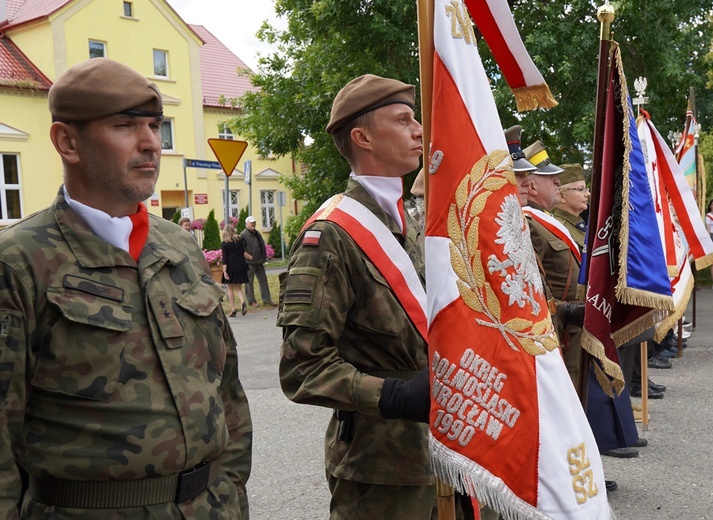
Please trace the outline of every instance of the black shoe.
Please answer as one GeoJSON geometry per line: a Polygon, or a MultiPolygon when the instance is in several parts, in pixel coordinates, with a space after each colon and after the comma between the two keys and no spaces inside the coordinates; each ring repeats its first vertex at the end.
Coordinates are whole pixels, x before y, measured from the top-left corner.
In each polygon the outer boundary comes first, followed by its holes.
{"type": "MultiPolygon", "coordinates": [[[[649,387],[648,396],[649,399],[663,399],[664,395],[662,392],[653,391],[649,387]]],[[[639,398],[642,397],[642,393],[640,387],[636,387],[631,389],[630,393],[631,397],[635,397],[639,398]]]]}
{"type": "Polygon", "coordinates": [[[610,450],[600,451],[601,455],[614,457],[619,458],[635,458],[639,456],[639,451],[632,447],[625,447],[623,448],[618,448],[610,450]]]}
{"type": "Polygon", "coordinates": [[[637,441],[631,446],[637,448],[645,447],[649,444],[648,443],[647,439],[639,437],[637,441]]]}
{"type": "Polygon", "coordinates": [[[669,369],[673,366],[670,362],[658,356],[654,356],[648,360],[648,368],[657,369],[669,369]]]}
{"type": "Polygon", "coordinates": [[[228,316],[232,318],[237,316],[237,310],[233,310],[228,316]]]}
{"type": "Polygon", "coordinates": [[[243,316],[246,315],[247,311],[247,304],[244,302],[242,302],[241,311],[241,313],[243,316]]]}
{"type": "Polygon", "coordinates": [[[665,392],[667,387],[666,386],[661,384],[657,384],[653,382],[649,379],[648,381],[648,385],[649,391],[665,392]]]}
{"type": "Polygon", "coordinates": [[[616,481],[606,480],[605,483],[606,490],[608,493],[611,492],[615,491],[618,487],[616,481]]]}

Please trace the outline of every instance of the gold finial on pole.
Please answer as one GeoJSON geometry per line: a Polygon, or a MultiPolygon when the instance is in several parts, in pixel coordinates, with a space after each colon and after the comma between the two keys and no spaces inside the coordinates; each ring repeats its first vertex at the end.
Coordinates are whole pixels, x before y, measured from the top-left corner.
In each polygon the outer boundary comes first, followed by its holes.
{"type": "Polygon", "coordinates": [[[615,18],[615,9],[607,0],[604,5],[600,6],[597,11],[597,18],[601,24],[600,40],[611,40],[611,24],[615,18]]]}

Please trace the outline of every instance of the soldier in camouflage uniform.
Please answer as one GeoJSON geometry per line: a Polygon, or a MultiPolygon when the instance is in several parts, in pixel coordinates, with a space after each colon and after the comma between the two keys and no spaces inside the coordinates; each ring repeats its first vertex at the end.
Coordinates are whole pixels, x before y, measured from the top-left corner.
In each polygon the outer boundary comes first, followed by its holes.
{"type": "Polygon", "coordinates": [[[58,79],[50,91],[49,104],[53,119],[50,135],[65,167],[65,182],[51,206],[0,232],[0,337],[0,519],[248,519],[245,484],[251,467],[251,422],[247,401],[238,374],[236,344],[221,306],[224,291],[212,281],[207,263],[193,238],[176,225],[148,214],[142,202],[153,193],[160,166],[162,105],[159,89],[132,69],[107,59],[92,59],[74,66],[58,79]],[[29,474],[29,488],[21,499],[21,476],[29,474]]]}
{"type": "MultiPolygon", "coordinates": [[[[279,372],[283,391],[292,401],[337,409],[324,437],[326,473],[331,494],[330,519],[430,520],[435,502],[434,478],[429,467],[427,423],[429,406],[426,342],[399,302],[392,287],[369,255],[354,239],[356,225],[343,226],[329,220],[315,220],[306,226],[293,247],[288,271],[282,275],[278,323],[284,329],[279,372]]],[[[402,176],[418,168],[422,152],[421,127],[413,115],[414,86],[368,74],[349,82],[335,98],[327,131],[333,135],[337,147],[353,169],[344,197],[359,203],[384,226],[406,252],[413,266],[395,266],[417,270],[417,283],[424,285],[423,240],[418,224],[401,210],[402,176]]]]}

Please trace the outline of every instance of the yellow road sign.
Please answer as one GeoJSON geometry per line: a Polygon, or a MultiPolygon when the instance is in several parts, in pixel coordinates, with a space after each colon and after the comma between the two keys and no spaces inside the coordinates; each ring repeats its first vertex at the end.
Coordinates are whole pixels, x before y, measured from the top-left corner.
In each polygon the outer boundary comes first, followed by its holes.
{"type": "Polygon", "coordinates": [[[209,138],[208,143],[213,151],[225,174],[229,177],[249,144],[245,141],[209,138]]]}

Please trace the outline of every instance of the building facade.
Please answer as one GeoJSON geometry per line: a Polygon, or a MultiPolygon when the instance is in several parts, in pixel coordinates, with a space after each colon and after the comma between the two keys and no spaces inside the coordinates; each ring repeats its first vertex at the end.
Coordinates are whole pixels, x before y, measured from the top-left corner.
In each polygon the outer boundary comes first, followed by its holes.
{"type": "Polygon", "coordinates": [[[163,97],[165,120],[161,129],[163,144],[161,172],[155,193],[146,204],[150,212],[170,219],[177,210],[187,208],[194,219],[205,218],[212,209],[220,221],[228,208],[229,215],[237,217],[243,208],[249,207],[266,237],[273,226],[297,213],[299,206],[279,182],[280,175],[299,173],[299,167],[289,158],[262,157],[250,143],[228,179],[228,196],[226,201],[226,175],[219,169],[186,166],[191,164],[210,165],[217,160],[208,144],[209,138],[240,139],[225,124],[239,112],[229,102],[254,89],[246,73],[248,67],[204,27],[186,24],[166,0],[0,0],[0,226],[7,225],[49,205],[62,182],[62,164],[49,139],[50,116],[47,104],[47,93],[54,79],[75,64],[88,58],[107,57],[129,65],[158,85],[163,97]]]}

